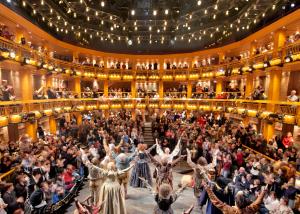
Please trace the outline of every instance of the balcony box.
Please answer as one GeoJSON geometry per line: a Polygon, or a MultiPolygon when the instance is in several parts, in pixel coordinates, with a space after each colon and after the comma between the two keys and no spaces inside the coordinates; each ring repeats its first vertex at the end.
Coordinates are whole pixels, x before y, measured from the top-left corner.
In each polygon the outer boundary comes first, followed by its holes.
{"type": "Polygon", "coordinates": [[[98,74],[97,77],[98,78],[102,80],[103,80],[107,79],[107,75],[105,74],[98,74]]]}
{"type": "Polygon", "coordinates": [[[228,113],[229,113],[233,112],[234,108],[232,107],[227,107],[227,109],[226,109],[228,113]]]}
{"type": "Polygon", "coordinates": [[[118,74],[111,74],[110,76],[109,74],[109,79],[112,80],[121,80],[121,76],[118,74]]]}
{"type": "Polygon", "coordinates": [[[251,117],[256,117],[257,113],[257,111],[255,110],[248,110],[247,113],[248,116],[251,117]]]}
{"type": "MultiPolygon", "coordinates": [[[[253,64],[253,68],[257,70],[258,69],[263,69],[264,67],[264,63],[262,62],[257,63],[253,64]]],[[[248,68],[248,70],[249,70],[249,69],[248,68]]]]}
{"type": "Polygon", "coordinates": [[[146,108],[146,104],[142,103],[139,103],[135,106],[140,109],[145,109],[146,108]]]}
{"type": "Polygon", "coordinates": [[[31,112],[35,114],[35,118],[38,119],[42,117],[42,114],[38,111],[32,111],[34,112],[31,112]]]}
{"type": "Polygon", "coordinates": [[[63,109],[58,107],[59,108],[54,108],[54,112],[57,114],[63,113],[63,109]]]}
{"type": "Polygon", "coordinates": [[[269,61],[270,65],[273,66],[281,65],[282,64],[282,60],[279,58],[277,59],[273,59],[269,61]]]}
{"type": "Polygon", "coordinates": [[[232,73],[233,75],[237,75],[240,74],[239,68],[234,68],[233,70],[232,68],[232,73]]]}
{"type": "Polygon", "coordinates": [[[175,75],[175,80],[182,80],[182,81],[186,80],[186,75],[175,75]]]}
{"type": "Polygon", "coordinates": [[[158,108],[160,106],[157,104],[151,103],[153,104],[149,104],[149,108],[158,108]]]}
{"type": "Polygon", "coordinates": [[[190,74],[189,77],[190,80],[198,80],[199,78],[199,74],[190,74]]]}
{"type": "Polygon", "coordinates": [[[201,105],[199,108],[200,110],[205,111],[210,111],[211,109],[211,107],[207,105],[201,105]]]}
{"type": "Polygon", "coordinates": [[[113,104],[109,107],[112,109],[118,109],[122,108],[121,104],[113,104]]]}
{"type": "Polygon", "coordinates": [[[184,109],[184,104],[174,104],[173,108],[178,109],[184,109]]]}
{"type": "Polygon", "coordinates": [[[238,114],[243,115],[245,113],[245,109],[241,108],[238,108],[237,111],[238,114]]]}
{"type": "Polygon", "coordinates": [[[159,78],[159,76],[157,75],[151,75],[150,77],[149,75],[149,80],[158,80],[159,78]]]}
{"type": "Polygon", "coordinates": [[[86,110],[90,111],[96,109],[98,107],[95,105],[88,105],[87,107],[86,105],[86,110]]]}
{"type": "Polygon", "coordinates": [[[43,112],[47,117],[48,115],[48,117],[52,115],[53,113],[52,109],[47,109],[49,110],[44,110],[43,112]]]}
{"type": "Polygon", "coordinates": [[[72,108],[70,107],[65,107],[63,108],[65,112],[71,112],[72,108]]]}
{"type": "Polygon", "coordinates": [[[283,123],[290,124],[295,124],[296,123],[296,119],[295,116],[291,115],[285,115],[283,119],[283,123]]]}
{"type": "Polygon", "coordinates": [[[0,127],[3,127],[8,125],[8,118],[4,116],[0,116],[0,127]]]}
{"type": "Polygon", "coordinates": [[[190,110],[197,110],[197,106],[195,105],[187,105],[187,109],[190,110]]]}
{"type": "Polygon", "coordinates": [[[9,119],[9,123],[20,123],[22,120],[22,116],[17,114],[13,115],[10,115],[9,119]]]}
{"type": "Polygon", "coordinates": [[[161,108],[166,109],[170,109],[171,108],[171,104],[163,104],[162,103],[161,108]]]}
{"type": "Polygon", "coordinates": [[[128,104],[124,104],[124,108],[128,109],[132,109],[134,107],[132,103],[126,103],[128,104]]]}
{"type": "Polygon", "coordinates": [[[165,80],[173,80],[173,76],[171,75],[163,75],[162,79],[165,80]]]}
{"type": "Polygon", "coordinates": [[[99,109],[104,110],[108,110],[109,109],[109,105],[107,104],[100,104],[99,107],[99,109]]]}
{"type": "Polygon", "coordinates": [[[131,75],[124,75],[123,78],[123,80],[133,80],[133,76],[131,75]]]}
{"type": "Polygon", "coordinates": [[[80,112],[85,110],[85,106],[81,105],[82,106],[76,106],[76,111],[79,111],[80,112]]]}
{"type": "Polygon", "coordinates": [[[146,76],[144,75],[138,75],[137,74],[136,79],[141,80],[146,80],[146,76]]]}
{"type": "Polygon", "coordinates": [[[266,119],[272,112],[265,111],[261,113],[260,112],[259,118],[264,119],[266,119]]]}

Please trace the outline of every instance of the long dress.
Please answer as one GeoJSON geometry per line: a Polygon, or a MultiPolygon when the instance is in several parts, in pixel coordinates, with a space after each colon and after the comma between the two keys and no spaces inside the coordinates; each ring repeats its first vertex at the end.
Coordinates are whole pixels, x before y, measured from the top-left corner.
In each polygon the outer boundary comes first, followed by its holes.
{"type": "Polygon", "coordinates": [[[136,162],[133,168],[130,179],[130,186],[135,187],[142,187],[142,188],[146,187],[146,185],[139,177],[143,178],[147,181],[150,186],[152,185],[152,180],[150,168],[148,162],[149,162],[149,158],[147,156],[144,152],[140,152],[136,158],[136,162]]]}
{"type": "Polygon", "coordinates": [[[106,179],[101,188],[100,193],[100,202],[104,203],[103,204],[103,207],[101,212],[99,213],[104,214],[126,214],[125,198],[123,188],[122,190],[121,186],[118,181],[118,176],[119,176],[124,173],[120,173],[115,171],[107,171],[105,170],[101,172],[106,175],[106,179]]]}

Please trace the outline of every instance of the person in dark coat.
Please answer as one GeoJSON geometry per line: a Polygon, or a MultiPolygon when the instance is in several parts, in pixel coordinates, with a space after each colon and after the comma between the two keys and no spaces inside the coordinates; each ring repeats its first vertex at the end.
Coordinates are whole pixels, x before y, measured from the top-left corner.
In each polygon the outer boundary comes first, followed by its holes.
{"type": "Polygon", "coordinates": [[[16,198],[15,192],[14,189],[13,183],[6,183],[3,188],[4,189],[4,193],[2,198],[3,200],[7,205],[6,209],[7,213],[14,213],[15,210],[19,209],[24,202],[24,199],[22,197],[16,198]]]}

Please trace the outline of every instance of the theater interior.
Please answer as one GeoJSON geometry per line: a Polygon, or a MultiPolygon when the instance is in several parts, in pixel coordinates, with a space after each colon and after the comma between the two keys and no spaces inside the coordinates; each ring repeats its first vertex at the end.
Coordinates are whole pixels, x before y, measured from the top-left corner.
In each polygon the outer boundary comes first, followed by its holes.
{"type": "Polygon", "coordinates": [[[250,214],[285,214],[300,213],[300,0],[68,0],[0,0],[0,214],[69,214],[73,213],[84,214],[197,214],[241,213],[250,214]]]}

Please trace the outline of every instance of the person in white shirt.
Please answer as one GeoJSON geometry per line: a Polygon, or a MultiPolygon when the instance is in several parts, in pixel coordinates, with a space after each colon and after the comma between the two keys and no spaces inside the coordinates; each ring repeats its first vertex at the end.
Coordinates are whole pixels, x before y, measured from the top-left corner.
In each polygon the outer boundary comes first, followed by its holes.
{"type": "Polygon", "coordinates": [[[290,95],[287,97],[287,101],[290,102],[299,102],[299,97],[295,94],[297,94],[296,90],[292,90],[290,95]]]}
{"type": "Polygon", "coordinates": [[[272,212],[279,208],[280,204],[280,203],[274,191],[270,192],[269,196],[266,198],[264,200],[265,207],[271,212],[272,212]]]}

